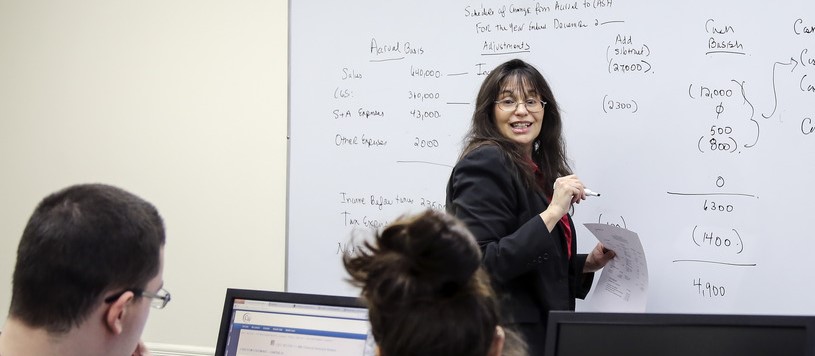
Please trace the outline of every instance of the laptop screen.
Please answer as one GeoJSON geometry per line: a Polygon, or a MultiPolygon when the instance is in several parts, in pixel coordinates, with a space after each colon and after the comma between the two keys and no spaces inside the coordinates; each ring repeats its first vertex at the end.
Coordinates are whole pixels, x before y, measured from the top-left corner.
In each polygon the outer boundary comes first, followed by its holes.
{"type": "Polygon", "coordinates": [[[374,343],[370,333],[367,310],[356,298],[250,290],[228,289],[216,348],[215,356],[248,356],[252,355],[315,356],[323,355],[350,356],[374,355],[373,347],[374,343]]]}

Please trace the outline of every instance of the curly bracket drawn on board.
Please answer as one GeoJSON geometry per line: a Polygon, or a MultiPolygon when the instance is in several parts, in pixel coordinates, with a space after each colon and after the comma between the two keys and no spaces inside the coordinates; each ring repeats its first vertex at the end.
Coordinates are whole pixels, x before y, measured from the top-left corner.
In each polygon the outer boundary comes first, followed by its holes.
{"type": "Polygon", "coordinates": [[[730,80],[738,85],[739,85],[744,102],[749,106],[751,111],[750,120],[755,124],[756,128],[756,134],[755,141],[751,144],[744,144],[744,148],[750,148],[754,147],[757,143],[759,139],[760,133],[760,126],[758,122],[754,119],[755,113],[755,108],[751,102],[747,99],[746,94],[744,88],[744,81],[740,82],[734,80],[730,80]]]}

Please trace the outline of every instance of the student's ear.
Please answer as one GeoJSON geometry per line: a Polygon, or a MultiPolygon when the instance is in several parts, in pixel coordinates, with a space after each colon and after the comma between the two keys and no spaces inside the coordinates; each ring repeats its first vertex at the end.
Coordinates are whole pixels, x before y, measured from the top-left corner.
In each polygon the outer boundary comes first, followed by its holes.
{"type": "Polygon", "coordinates": [[[381,356],[381,351],[379,345],[376,345],[375,348],[375,356],[381,356]]]}
{"type": "Polygon", "coordinates": [[[504,344],[505,340],[505,334],[503,328],[500,326],[496,326],[495,334],[493,340],[492,344],[488,353],[489,356],[501,356],[502,354],[504,344]]]}
{"type": "Polygon", "coordinates": [[[107,328],[116,335],[120,335],[123,329],[122,321],[128,311],[127,306],[134,298],[134,292],[127,291],[118,298],[109,304],[104,316],[105,316],[105,323],[107,328]]]}

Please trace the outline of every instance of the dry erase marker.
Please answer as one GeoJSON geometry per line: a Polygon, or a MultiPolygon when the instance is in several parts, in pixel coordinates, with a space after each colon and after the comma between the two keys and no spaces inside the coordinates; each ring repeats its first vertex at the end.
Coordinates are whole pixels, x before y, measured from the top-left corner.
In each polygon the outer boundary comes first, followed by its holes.
{"type": "Polygon", "coordinates": [[[586,188],[585,190],[584,188],[584,194],[588,196],[600,196],[600,193],[598,193],[586,188]]]}

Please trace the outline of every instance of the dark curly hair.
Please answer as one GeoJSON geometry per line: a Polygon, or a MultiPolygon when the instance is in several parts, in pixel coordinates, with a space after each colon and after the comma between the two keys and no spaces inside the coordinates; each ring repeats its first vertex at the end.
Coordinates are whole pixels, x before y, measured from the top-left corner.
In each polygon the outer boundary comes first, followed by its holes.
{"type": "MultiPolygon", "coordinates": [[[[353,256],[345,256],[344,265],[352,283],[362,288],[362,296],[368,306],[373,335],[384,356],[413,355],[435,355],[484,356],[489,351],[496,333],[496,326],[501,325],[498,300],[492,289],[487,275],[481,266],[481,252],[473,237],[463,224],[453,217],[442,212],[429,210],[417,215],[401,217],[381,231],[372,243],[368,242],[353,256]]],[[[522,340],[510,331],[506,331],[504,355],[525,353],[522,340]]]]}

